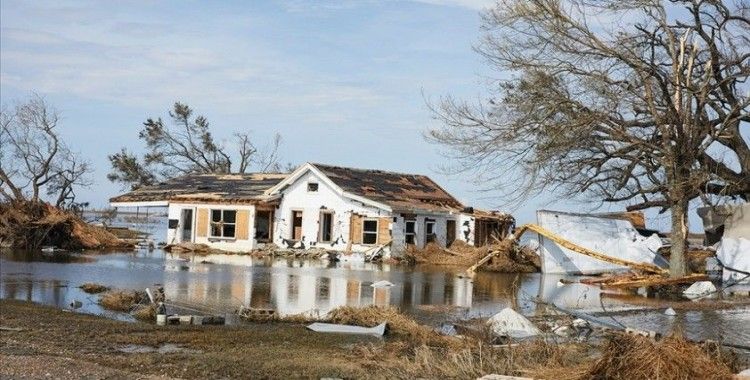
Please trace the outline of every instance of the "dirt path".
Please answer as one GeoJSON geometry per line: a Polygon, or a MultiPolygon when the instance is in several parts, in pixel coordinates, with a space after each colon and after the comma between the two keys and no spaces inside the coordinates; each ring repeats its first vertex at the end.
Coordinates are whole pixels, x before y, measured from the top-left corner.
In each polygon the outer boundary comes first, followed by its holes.
{"type": "Polygon", "coordinates": [[[95,316],[76,314],[30,303],[2,300],[0,304],[0,368],[0,379],[53,378],[68,379],[245,378],[319,378],[324,377],[359,378],[372,376],[351,352],[351,347],[358,342],[379,342],[373,338],[319,334],[306,330],[303,325],[278,323],[246,326],[181,326],[159,327],[141,323],[126,323],[95,316]],[[127,353],[120,351],[130,345],[138,350],[155,349],[166,345],[177,351],[166,353],[149,352],[127,353]],[[5,328],[18,329],[22,331],[13,331],[5,328]]]}

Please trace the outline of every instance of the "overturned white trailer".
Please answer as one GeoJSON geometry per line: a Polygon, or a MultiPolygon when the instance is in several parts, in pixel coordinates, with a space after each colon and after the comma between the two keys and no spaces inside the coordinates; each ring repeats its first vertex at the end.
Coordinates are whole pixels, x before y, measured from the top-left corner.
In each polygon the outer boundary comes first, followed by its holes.
{"type": "MultiPolygon", "coordinates": [[[[543,210],[537,212],[537,224],[547,230],[577,245],[603,254],[618,259],[636,263],[652,264],[665,269],[669,265],[657,251],[662,245],[661,238],[655,234],[648,237],[642,236],[635,228],[629,220],[612,217],[611,215],[602,216],[587,214],[581,214],[543,210]]],[[[545,273],[566,274],[582,274],[587,275],[628,270],[628,267],[597,259],[574,251],[561,245],[556,242],[530,230],[521,237],[522,243],[536,248],[541,258],[541,271],[545,273]]]]}

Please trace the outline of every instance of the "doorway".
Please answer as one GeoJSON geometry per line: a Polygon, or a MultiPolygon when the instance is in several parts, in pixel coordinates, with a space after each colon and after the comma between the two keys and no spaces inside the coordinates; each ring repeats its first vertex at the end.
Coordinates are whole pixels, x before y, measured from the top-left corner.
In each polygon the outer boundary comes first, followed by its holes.
{"type": "Polygon", "coordinates": [[[302,240],[302,218],[303,212],[298,210],[294,210],[296,211],[292,211],[292,216],[291,233],[292,231],[291,239],[297,241],[302,240]]]}
{"type": "Polygon", "coordinates": [[[273,221],[273,211],[267,210],[256,210],[255,221],[255,238],[257,242],[268,242],[272,241],[273,221]]]}
{"type": "Polygon", "coordinates": [[[456,237],[456,221],[454,220],[447,220],[446,223],[446,247],[449,246],[455,241],[456,237]]]}
{"type": "Polygon", "coordinates": [[[323,211],[320,215],[319,225],[320,230],[319,232],[318,241],[327,243],[332,241],[333,217],[333,213],[329,211],[323,211]]]}
{"type": "Polygon", "coordinates": [[[181,209],[181,216],[180,221],[181,225],[180,242],[192,242],[193,234],[192,236],[193,226],[193,209],[181,209]]]}

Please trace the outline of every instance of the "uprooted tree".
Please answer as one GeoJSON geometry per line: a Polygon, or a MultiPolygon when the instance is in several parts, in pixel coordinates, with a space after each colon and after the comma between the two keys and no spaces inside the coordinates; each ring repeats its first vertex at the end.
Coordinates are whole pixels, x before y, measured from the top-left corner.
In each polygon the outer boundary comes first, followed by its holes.
{"type": "Polygon", "coordinates": [[[76,206],[75,195],[75,188],[88,186],[92,183],[88,177],[91,171],[90,164],[69,149],[58,133],[59,113],[39,95],[34,95],[29,99],[12,107],[3,107],[0,114],[0,194],[6,202],[40,202],[43,195],[47,195],[55,206],[61,208],[71,208],[76,206]]]}
{"type": "Polygon", "coordinates": [[[626,202],[630,211],[655,207],[671,213],[672,239],[670,270],[671,276],[684,276],[688,204],[696,198],[710,203],[730,199],[746,201],[750,198],[750,150],[748,146],[750,97],[746,81],[750,75],[750,7],[747,1],[732,2],[691,0],[531,0],[523,1],[502,1],[483,14],[484,37],[476,49],[496,69],[505,73],[488,102],[474,105],[447,96],[433,109],[442,125],[429,131],[428,139],[447,146],[459,164],[452,169],[472,171],[496,189],[512,183],[516,194],[530,195],[552,188],[562,191],[563,196],[591,195],[606,202],[626,202]]]}
{"type": "Polygon", "coordinates": [[[91,171],[90,164],[68,148],[59,134],[60,114],[39,95],[34,95],[29,99],[14,106],[3,106],[0,112],[0,244],[29,249],[34,249],[42,245],[53,245],[66,248],[98,248],[106,246],[124,246],[122,242],[109,232],[87,224],[75,213],[82,204],[76,200],[75,189],[91,185],[88,175],[91,171]]]}
{"type": "Polygon", "coordinates": [[[160,118],[155,119],[149,118],[143,124],[143,128],[139,133],[139,138],[145,142],[146,152],[141,158],[123,148],[118,152],[108,156],[113,168],[108,175],[109,180],[127,185],[132,189],[157,183],[165,179],[187,174],[206,173],[237,173],[245,173],[250,169],[262,172],[281,171],[278,152],[282,137],[277,133],[272,142],[265,147],[260,147],[253,143],[249,135],[245,133],[234,133],[232,137],[236,140],[237,148],[236,155],[232,156],[221,143],[216,142],[210,130],[208,120],[202,116],[193,116],[193,110],[187,105],[177,101],[169,114],[172,124],[167,124],[160,118]]]}

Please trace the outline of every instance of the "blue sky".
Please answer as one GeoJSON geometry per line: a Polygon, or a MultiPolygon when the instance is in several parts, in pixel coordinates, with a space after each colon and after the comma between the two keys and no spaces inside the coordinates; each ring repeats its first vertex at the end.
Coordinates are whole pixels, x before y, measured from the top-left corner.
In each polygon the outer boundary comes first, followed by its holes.
{"type": "Polygon", "coordinates": [[[283,136],[282,160],[297,164],[307,161],[428,174],[468,205],[512,211],[521,223],[535,220],[534,211],[539,208],[587,211],[599,204],[572,201],[554,202],[553,194],[537,197],[520,206],[507,204],[495,194],[479,192],[469,177],[442,175],[438,169],[447,162],[437,147],[426,142],[421,135],[434,122],[424,101],[448,94],[478,100],[490,74],[471,46],[480,38],[479,12],[492,1],[476,0],[372,1],[169,2],[165,1],[100,2],[94,1],[3,1],[0,6],[0,92],[3,104],[26,97],[33,91],[43,95],[64,114],[61,131],[71,147],[94,163],[93,187],[78,193],[95,206],[105,206],[108,198],[122,189],[106,180],[109,165],[106,156],[125,146],[138,152],[141,144],[136,135],[146,117],[164,116],[175,100],[186,102],[210,120],[215,135],[230,145],[233,131],[248,131],[260,141],[268,141],[277,132],[283,136]]]}

